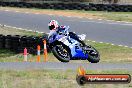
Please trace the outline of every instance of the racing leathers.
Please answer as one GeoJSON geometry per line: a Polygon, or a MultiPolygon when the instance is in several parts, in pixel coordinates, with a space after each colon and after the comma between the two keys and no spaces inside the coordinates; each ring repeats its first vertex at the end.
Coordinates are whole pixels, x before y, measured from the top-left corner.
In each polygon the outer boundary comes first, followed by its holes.
{"type": "MultiPolygon", "coordinates": [[[[51,37],[50,36],[55,34],[58,33],[62,32],[64,30],[68,27],[70,26],[59,26],[57,30],[50,30],[49,36],[47,37],[51,37]]],[[[85,43],[80,39],[78,35],[72,32],[69,32],[69,33],[68,37],[69,35],[71,39],[72,38],[76,40],[81,43],[83,47],[85,47],[85,43]]],[[[70,40],[69,41],[70,43],[70,40]]]]}

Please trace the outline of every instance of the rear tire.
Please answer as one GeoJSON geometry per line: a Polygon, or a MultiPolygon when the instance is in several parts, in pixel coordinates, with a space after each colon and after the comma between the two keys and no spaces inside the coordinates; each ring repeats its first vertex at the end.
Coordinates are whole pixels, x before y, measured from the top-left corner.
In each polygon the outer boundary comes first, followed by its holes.
{"type": "Polygon", "coordinates": [[[69,62],[70,60],[70,55],[68,49],[67,50],[66,46],[62,45],[57,45],[52,48],[52,52],[57,59],[62,62],[69,62]],[[58,46],[61,46],[67,51],[66,56],[64,56],[60,54],[61,52],[58,48],[58,46]]]}

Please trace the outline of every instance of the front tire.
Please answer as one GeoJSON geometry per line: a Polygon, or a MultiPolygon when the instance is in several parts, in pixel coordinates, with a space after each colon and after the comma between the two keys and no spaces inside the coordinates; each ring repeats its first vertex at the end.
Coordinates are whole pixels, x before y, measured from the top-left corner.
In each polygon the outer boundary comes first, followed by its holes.
{"type": "Polygon", "coordinates": [[[70,54],[67,48],[66,48],[66,46],[63,45],[57,45],[52,48],[52,52],[54,56],[55,56],[58,60],[62,62],[69,62],[70,61],[70,54]],[[64,51],[63,50],[64,49],[64,51]],[[64,51],[65,51],[65,52],[64,51]]]}
{"type": "Polygon", "coordinates": [[[100,55],[98,51],[93,47],[92,46],[88,46],[89,50],[88,52],[88,56],[89,56],[87,60],[92,63],[98,63],[100,60],[100,55]]]}

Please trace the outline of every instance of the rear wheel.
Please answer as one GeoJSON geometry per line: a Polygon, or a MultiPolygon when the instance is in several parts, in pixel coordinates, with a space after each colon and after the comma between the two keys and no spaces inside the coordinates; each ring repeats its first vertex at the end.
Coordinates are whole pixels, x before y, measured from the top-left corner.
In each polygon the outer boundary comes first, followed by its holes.
{"type": "Polygon", "coordinates": [[[100,59],[100,54],[99,53],[95,48],[91,46],[87,46],[88,50],[87,49],[88,57],[88,61],[92,63],[98,63],[100,59]]]}
{"type": "Polygon", "coordinates": [[[69,62],[70,58],[70,54],[68,49],[67,49],[65,45],[63,45],[59,44],[61,45],[57,45],[52,48],[52,51],[54,55],[59,61],[64,62],[69,62]]]}

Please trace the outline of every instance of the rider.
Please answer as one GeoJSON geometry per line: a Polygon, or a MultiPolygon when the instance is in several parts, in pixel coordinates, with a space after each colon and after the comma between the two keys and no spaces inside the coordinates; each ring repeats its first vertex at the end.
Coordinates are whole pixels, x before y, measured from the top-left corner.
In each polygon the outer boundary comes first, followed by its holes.
{"type": "MultiPolygon", "coordinates": [[[[59,23],[55,20],[51,20],[48,25],[49,27],[50,32],[48,37],[49,37],[54,34],[56,33],[60,33],[58,32],[64,30],[68,27],[66,26],[61,25],[63,26],[59,26],[59,23]]],[[[70,39],[71,38],[72,38],[80,42],[83,46],[84,48],[86,46],[84,42],[79,38],[79,36],[72,32],[69,32],[70,39]]]]}

